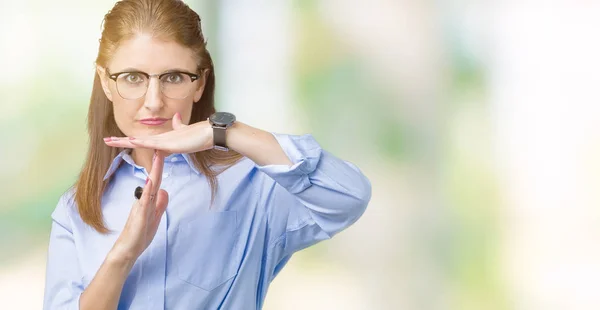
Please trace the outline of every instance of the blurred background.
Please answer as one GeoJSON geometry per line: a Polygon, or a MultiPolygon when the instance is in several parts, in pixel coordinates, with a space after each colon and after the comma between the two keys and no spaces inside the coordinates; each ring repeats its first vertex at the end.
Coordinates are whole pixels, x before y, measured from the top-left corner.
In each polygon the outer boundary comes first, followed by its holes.
{"type": "MultiPolygon", "coordinates": [[[[241,121],[268,131],[296,134],[312,133],[325,149],[359,166],[372,182],[374,196],[365,214],[355,225],[331,239],[298,253],[272,284],[266,300],[265,310],[320,309],[466,309],[600,309],[600,193],[596,188],[600,183],[600,58],[600,4],[596,1],[375,0],[219,1],[185,1],[201,15],[209,49],[216,62],[218,109],[233,111],[241,121]]],[[[102,18],[115,1],[36,0],[0,2],[0,309],[41,309],[50,218],[60,195],[74,182],[83,161],[87,140],[85,126],[102,18]]]]}

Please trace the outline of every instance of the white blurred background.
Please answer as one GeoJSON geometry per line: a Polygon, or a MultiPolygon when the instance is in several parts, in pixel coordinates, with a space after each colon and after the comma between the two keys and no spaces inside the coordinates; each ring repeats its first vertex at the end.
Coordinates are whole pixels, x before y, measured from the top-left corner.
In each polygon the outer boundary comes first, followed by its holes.
{"type": "MultiPolygon", "coordinates": [[[[185,1],[201,15],[209,49],[216,63],[218,109],[232,111],[245,122],[266,130],[295,134],[312,133],[327,150],[358,165],[373,183],[373,197],[367,212],[355,225],[330,240],[298,253],[271,285],[264,309],[370,309],[517,309],[600,309],[600,203],[600,111],[598,87],[600,83],[600,3],[596,1],[556,1],[394,0],[218,1],[185,1]]],[[[61,193],[74,182],[86,149],[85,122],[102,19],[115,1],[36,0],[14,1],[0,0],[0,283],[0,309],[41,309],[50,215],[61,193]]]]}

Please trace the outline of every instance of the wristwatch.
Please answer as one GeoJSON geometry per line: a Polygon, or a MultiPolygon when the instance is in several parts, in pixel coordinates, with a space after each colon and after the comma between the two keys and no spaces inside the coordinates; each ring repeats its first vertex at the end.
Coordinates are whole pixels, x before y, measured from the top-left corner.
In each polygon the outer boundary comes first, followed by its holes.
{"type": "Polygon", "coordinates": [[[213,129],[213,133],[214,149],[225,151],[229,150],[226,143],[226,132],[227,128],[231,127],[236,120],[236,118],[234,114],[226,112],[216,112],[209,117],[208,120],[211,125],[213,129]]]}

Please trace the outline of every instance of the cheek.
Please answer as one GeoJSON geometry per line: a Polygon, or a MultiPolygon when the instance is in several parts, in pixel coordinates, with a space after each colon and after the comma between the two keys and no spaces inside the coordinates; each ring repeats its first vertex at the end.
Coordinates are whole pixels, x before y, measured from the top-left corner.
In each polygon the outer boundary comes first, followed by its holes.
{"type": "Polygon", "coordinates": [[[165,105],[161,114],[163,116],[172,118],[177,112],[181,115],[183,124],[189,124],[189,122],[194,104],[193,98],[188,98],[180,100],[167,99],[163,101],[165,105]]]}
{"type": "Polygon", "coordinates": [[[190,119],[191,117],[192,109],[194,104],[193,101],[192,101],[179,105],[176,109],[176,111],[180,113],[182,118],[182,122],[185,124],[189,124],[190,119]]]}
{"type": "Polygon", "coordinates": [[[113,110],[115,121],[120,130],[126,135],[133,135],[132,129],[136,112],[136,104],[132,102],[123,102],[123,99],[115,98],[115,101],[113,101],[113,110]]]}

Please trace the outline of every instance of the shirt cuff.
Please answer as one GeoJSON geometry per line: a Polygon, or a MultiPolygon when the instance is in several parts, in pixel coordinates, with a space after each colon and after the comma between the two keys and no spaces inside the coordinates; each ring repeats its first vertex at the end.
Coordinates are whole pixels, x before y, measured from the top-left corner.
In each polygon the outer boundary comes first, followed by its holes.
{"type": "Polygon", "coordinates": [[[273,180],[293,194],[299,193],[311,186],[309,175],[316,169],[322,153],[322,148],[310,134],[300,136],[272,133],[292,163],[292,166],[284,165],[275,165],[257,166],[259,170],[270,176],[273,180]]]}

